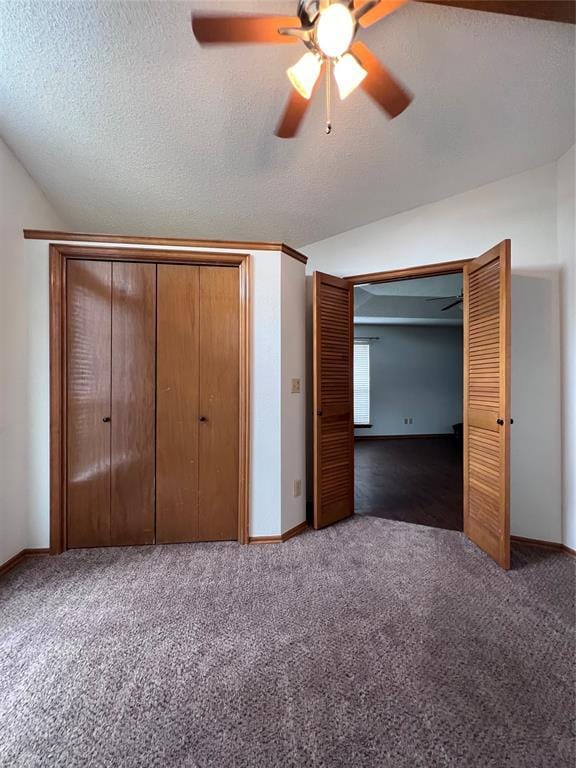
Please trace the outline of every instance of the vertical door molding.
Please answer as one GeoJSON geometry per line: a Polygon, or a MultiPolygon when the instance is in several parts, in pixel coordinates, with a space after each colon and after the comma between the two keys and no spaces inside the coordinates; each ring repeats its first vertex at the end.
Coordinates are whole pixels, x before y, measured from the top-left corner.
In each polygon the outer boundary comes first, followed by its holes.
{"type": "Polygon", "coordinates": [[[81,246],[49,243],[50,361],[50,554],[57,554],[67,550],[67,484],[66,469],[68,448],[66,435],[67,415],[67,350],[66,327],[67,322],[66,279],[67,262],[77,259],[116,262],[146,262],[152,266],[156,264],[185,264],[237,268],[239,275],[239,327],[239,414],[238,447],[239,472],[238,487],[238,541],[248,544],[249,521],[250,427],[250,345],[251,325],[250,302],[250,255],[245,253],[163,250],[133,247],[81,246]]]}

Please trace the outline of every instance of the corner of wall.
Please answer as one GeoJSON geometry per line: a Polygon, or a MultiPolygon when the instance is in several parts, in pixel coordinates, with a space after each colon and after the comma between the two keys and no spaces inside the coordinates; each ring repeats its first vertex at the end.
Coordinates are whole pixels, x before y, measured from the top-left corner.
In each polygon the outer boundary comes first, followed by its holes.
{"type": "Polygon", "coordinates": [[[65,226],[36,183],[4,142],[0,139],[0,188],[3,194],[0,209],[0,268],[2,272],[0,289],[0,564],[26,548],[47,546],[47,527],[38,524],[38,507],[47,508],[48,466],[47,461],[49,428],[47,416],[48,391],[45,373],[48,364],[42,340],[48,326],[47,259],[38,264],[22,235],[23,227],[59,229],[65,226]]]}
{"type": "Polygon", "coordinates": [[[557,239],[558,259],[560,271],[561,329],[562,419],[562,542],[569,547],[576,550],[576,234],[575,210],[576,206],[575,188],[576,180],[576,145],[574,145],[556,162],[557,182],[557,239]]]}
{"type": "Polygon", "coordinates": [[[282,318],[282,361],[281,365],[282,431],[281,465],[282,469],[282,534],[305,521],[306,517],[306,288],[305,265],[285,254],[282,254],[281,284],[282,318]],[[292,392],[292,379],[300,379],[300,393],[292,392]],[[294,485],[295,481],[300,481],[300,494],[294,497],[294,485]]]}

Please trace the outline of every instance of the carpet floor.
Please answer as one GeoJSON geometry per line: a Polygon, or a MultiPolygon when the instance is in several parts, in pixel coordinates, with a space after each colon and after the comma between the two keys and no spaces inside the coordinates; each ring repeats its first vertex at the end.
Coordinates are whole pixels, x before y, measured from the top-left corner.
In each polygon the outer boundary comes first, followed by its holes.
{"type": "Polygon", "coordinates": [[[46,766],[125,768],[310,766],[355,767],[561,768],[574,765],[574,608],[575,562],[569,555],[517,547],[511,572],[502,571],[457,532],[359,516],[320,532],[309,532],[279,545],[202,544],[72,551],[56,558],[31,559],[0,580],[0,765],[15,768],[46,766]]]}

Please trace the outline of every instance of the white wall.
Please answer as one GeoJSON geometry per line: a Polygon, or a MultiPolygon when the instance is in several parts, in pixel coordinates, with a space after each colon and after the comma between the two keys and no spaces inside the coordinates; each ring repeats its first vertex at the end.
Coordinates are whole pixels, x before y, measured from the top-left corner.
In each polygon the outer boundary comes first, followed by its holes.
{"type": "Polygon", "coordinates": [[[462,328],[457,326],[375,325],[359,325],[354,326],[355,337],[372,337],[370,344],[370,420],[373,427],[354,430],[356,435],[363,436],[418,434],[452,434],[452,425],[462,421],[463,382],[463,347],[462,328]],[[413,417],[413,424],[404,425],[403,417],[413,417]]]}
{"type": "Polygon", "coordinates": [[[47,492],[47,476],[37,469],[46,459],[42,427],[38,433],[40,404],[33,394],[37,384],[38,367],[47,363],[42,344],[34,333],[34,328],[48,321],[42,311],[42,291],[25,255],[25,243],[22,237],[22,227],[32,222],[35,227],[62,229],[64,223],[50,205],[38,187],[0,138],[0,565],[29,545],[29,514],[35,498],[47,492]]]}
{"type": "Polygon", "coordinates": [[[310,245],[303,249],[309,257],[308,271],[321,270],[339,276],[475,257],[507,237],[512,240],[512,413],[515,421],[512,431],[511,466],[511,526],[512,534],[551,541],[562,541],[560,385],[560,322],[557,244],[557,173],[556,162],[444,200],[406,212],[310,245]]]}
{"type": "Polygon", "coordinates": [[[304,265],[286,255],[282,255],[282,282],[282,445],[281,463],[282,479],[282,530],[283,534],[306,520],[306,459],[303,440],[306,428],[306,388],[305,384],[306,362],[305,346],[306,340],[305,272],[304,265]],[[300,378],[301,394],[291,393],[292,378],[300,378]],[[296,479],[301,481],[301,494],[297,498],[293,494],[293,484],[296,479]]]}
{"type": "MultiPolygon", "coordinates": [[[[283,532],[283,494],[281,460],[284,437],[282,413],[282,277],[284,256],[278,251],[251,251],[251,281],[250,292],[252,304],[251,367],[251,427],[250,536],[273,536],[283,532]]],[[[49,496],[48,492],[49,464],[48,459],[49,427],[48,242],[22,239],[21,257],[29,277],[28,289],[35,298],[26,309],[27,334],[34,344],[34,356],[29,356],[23,364],[23,375],[31,376],[29,389],[24,396],[24,406],[30,417],[23,430],[27,440],[35,446],[35,460],[26,472],[29,490],[28,509],[30,524],[27,547],[46,547],[49,541],[49,496]]],[[[304,295],[304,265],[289,258],[297,266],[284,268],[290,290],[301,284],[300,294],[304,295]]],[[[293,443],[294,451],[304,455],[304,427],[295,420],[290,426],[290,439],[293,443]]],[[[301,328],[301,338],[293,342],[293,352],[287,354],[286,361],[292,361],[304,347],[305,339],[301,328]]],[[[31,217],[23,225],[37,228],[37,221],[31,217]]],[[[152,247],[134,243],[120,247],[152,247]]],[[[292,334],[298,334],[297,325],[292,324],[292,334]]],[[[78,243],[78,245],[105,245],[96,243],[78,243]]],[[[203,250],[198,248],[178,248],[178,250],[203,250]]],[[[210,249],[229,252],[233,249],[210,249]]]]}
{"type": "Polygon", "coordinates": [[[563,396],[562,403],[563,447],[563,528],[564,541],[571,549],[576,549],[576,263],[575,212],[576,208],[575,189],[576,156],[574,147],[558,161],[558,185],[557,189],[558,205],[558,251],[562,280],[562,322],[563,396]]]}

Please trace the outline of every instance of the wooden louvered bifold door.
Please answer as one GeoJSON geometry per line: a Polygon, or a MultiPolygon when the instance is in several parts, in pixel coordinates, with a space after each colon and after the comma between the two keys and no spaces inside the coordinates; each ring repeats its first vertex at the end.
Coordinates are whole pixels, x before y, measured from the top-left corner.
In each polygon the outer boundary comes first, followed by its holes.
{"type": "Polygon", "coordinates": [[[314,362],[314,528],[321,528],[352,515],[354,510],[354,442],[353,419],[353,291],[350,282],[317,271],[314,275],[313,320],[314,362]]]}
{"type": "Polygon", "coordinates": [[[509,507],[510,368],[510,242],[505,241],[465,266],[464,273],[464,533],[504,568],[510,567],[509,507]]]}

